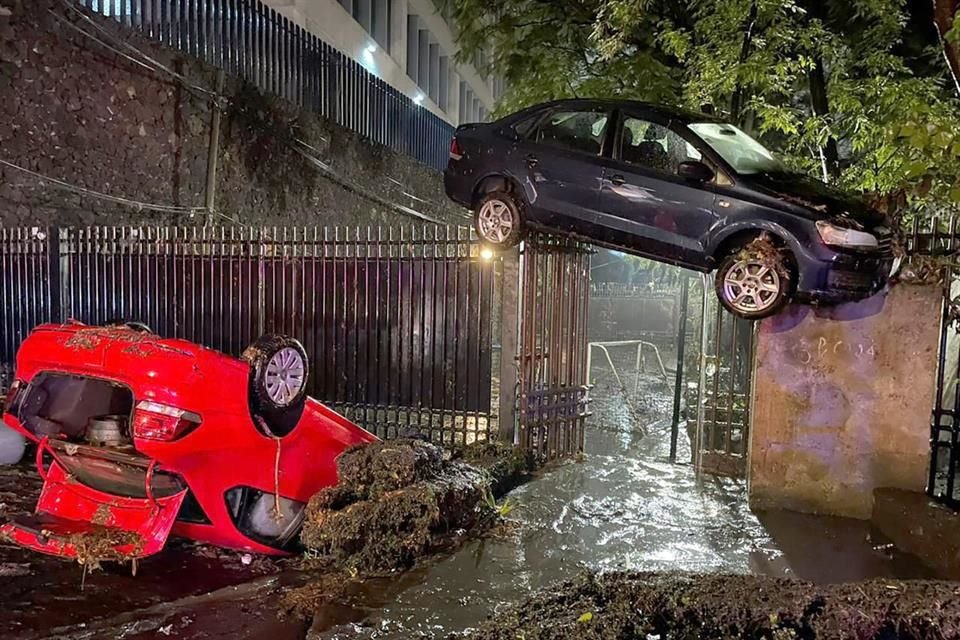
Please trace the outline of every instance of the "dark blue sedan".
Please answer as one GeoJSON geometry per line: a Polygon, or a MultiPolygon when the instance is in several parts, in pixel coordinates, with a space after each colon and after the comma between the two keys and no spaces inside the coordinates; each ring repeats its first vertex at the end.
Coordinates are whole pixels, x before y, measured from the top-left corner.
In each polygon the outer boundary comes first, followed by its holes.
{"type": "Polygon", "coordinates": [[[892,268],[891,232],[886,218],[856,199],[807,176],[788,171],[766,148],[736,127],[708,116],[638,102],[589,100],[564,100],[532,107],[492,123],[463,125],[455,132],[444,184],[449,197],[474,211],[477,232],[488,244],[504,248],[518,243],[527,228],[566,233],[649,258],[706,272],[716,269],[716,289],[723,306],[742,317],[759,318],[772,315],[791,299],[808,302],[837,302],[866,298],[883,287],[892,268]]]}

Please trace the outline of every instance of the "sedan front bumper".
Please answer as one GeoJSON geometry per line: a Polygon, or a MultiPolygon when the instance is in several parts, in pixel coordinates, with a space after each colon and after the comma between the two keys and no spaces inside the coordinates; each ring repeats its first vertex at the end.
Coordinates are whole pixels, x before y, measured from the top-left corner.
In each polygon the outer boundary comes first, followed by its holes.
{"type": "Polygon", "coordinates": [[[871,255],[836,253],[832,259],[809,264],[802,271],[797,296],[801,300],[826,303],[837,303],[861,300],[869,297],[882,290],[891,276],[899,266],[899,262],[889,255],[871,255]]]}

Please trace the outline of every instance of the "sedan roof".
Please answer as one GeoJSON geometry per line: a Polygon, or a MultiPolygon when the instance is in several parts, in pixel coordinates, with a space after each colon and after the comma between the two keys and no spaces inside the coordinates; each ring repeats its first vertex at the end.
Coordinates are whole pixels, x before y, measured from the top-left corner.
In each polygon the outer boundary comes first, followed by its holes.
{"type": "Polygon", "coordinates": [[[719,118],[691,110],[641,101],[621,99],[568,98],[552,101],[531,106],[504,119],[510,120],[519,115],[556,107],[578,108],[587,107],[630,108],[650,112],[685,123],[698,122],[726,122],[719,118]]]}

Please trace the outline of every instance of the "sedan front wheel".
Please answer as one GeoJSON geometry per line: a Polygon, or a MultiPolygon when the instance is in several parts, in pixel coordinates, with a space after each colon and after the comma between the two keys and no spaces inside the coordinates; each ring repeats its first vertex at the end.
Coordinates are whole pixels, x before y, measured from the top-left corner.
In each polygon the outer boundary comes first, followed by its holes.
{"type": "Polygon", "coordinates": [[[756,243],[763,242],[769,244],[769,240],[759,239],[726,257],[721,264],[716,276],[715,286],[721,304],[730,312],[740,317],[748,319],[759,319],[775,315],[790,299],[792,273],[782,252],[771,247],[759,247],[756,243]]]}

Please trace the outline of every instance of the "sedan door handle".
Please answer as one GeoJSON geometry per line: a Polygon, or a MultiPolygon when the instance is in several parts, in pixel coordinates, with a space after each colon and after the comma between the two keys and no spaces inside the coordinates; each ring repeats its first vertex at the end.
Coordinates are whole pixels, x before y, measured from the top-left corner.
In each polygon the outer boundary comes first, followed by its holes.
{"type": "Polygon", "coordinates": [[[538,159],[536,155],[531,153],[527,155],[526,160],[528,167],[535,167],[538,163],[538,159]]]}
{"type": "Polygon", "coordinates": [[[615,174],[610,178],[610,182],[614,185],[619,186],[625,184],[626,180],[624,176],[619,174],[615,174]]]}

